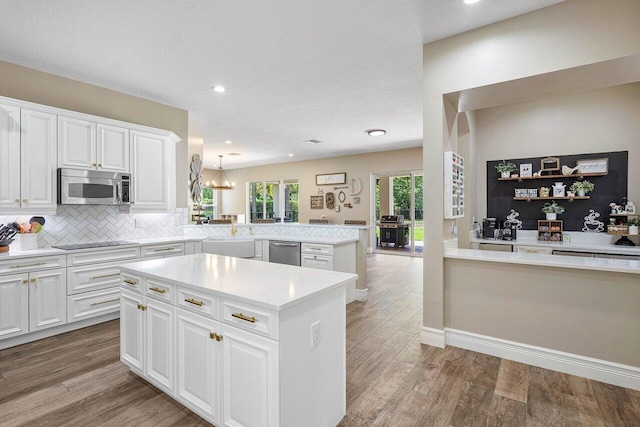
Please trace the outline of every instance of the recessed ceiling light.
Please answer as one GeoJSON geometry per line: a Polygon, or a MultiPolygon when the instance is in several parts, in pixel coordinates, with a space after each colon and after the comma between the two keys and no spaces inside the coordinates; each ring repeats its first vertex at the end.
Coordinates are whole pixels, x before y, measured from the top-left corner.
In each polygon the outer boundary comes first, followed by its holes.
{"type": "Polygon", "coordinates": [[[463,0],[464,3],[469,5],[472,4],[478,3],[481,0],[463,0]]]}
{"type": "Polygon", "coordinates": [[[317,144],[322,142],[322,141],[315,139],[308,139],[310,140],[306,140],[305,142],[313,144],[317,144]]]}
{"type": "Polygon", "coordinates": [[[295,155],[293,154],[288,154],[288,157],[292,157],[295,155]]]}
{"type": "Polygon", "coordinates": [[[382,129],[374,129],[367,131],[367,132],[369,136],[382,136],[386,134],[386,131],[382,129]]]}
{"type": "Polygon", "coordinates": [[[222,86],[218,85],[214,85],[212,89],[216,92],[221,93],[225,92],[226,89],[222,86]]]}
{"type": "Polygon", "coordinates": [[[230,144],[233,142],[230,140],[225,140],[225,142],[224,140],[225,144],[230,144]]]}

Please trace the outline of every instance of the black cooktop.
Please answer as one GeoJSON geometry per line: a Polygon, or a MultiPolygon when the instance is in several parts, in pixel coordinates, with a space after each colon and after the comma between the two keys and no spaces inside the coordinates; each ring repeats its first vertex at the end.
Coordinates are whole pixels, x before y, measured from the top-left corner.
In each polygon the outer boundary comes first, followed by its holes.
{"type": "Polygon", "coordinates": [[[125,241],[108,241],[104,242],[86,243],[55,246],[51,247],[64,250],[88,249],[89,248],[98,248],[116,246],[133,244],[133,242],[125,241]]]}

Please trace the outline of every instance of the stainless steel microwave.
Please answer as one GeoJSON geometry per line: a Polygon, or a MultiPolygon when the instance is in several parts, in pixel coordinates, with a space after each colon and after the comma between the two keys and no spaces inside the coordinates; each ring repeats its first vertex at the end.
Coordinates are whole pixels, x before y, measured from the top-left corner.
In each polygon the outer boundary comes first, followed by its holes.
{"type": "Polygon", "coordinates": [[[112,172],[84,170],[64,169],[58,169],[57,174],[57,180],[58,184],[57,193],[57,203],[63,205],[112,205],[119,206],[124,210],[128,209],[131,203],[130,191],[131,187],[131,176],[127,174],[112,172]]]}

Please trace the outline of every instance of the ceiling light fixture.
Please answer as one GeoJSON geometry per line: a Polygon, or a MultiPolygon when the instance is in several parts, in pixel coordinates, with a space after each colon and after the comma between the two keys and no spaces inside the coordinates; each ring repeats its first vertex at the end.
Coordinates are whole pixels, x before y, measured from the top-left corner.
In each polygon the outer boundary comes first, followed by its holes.
{"type": "Polygon", "coordinates": [[[322,142],[322,141],[315,139],[309,139],[307,140],[304,141],[311,144],[318,144],[322,142]]]}
{"type": "Polygon", "coordinates": [[[230,140],[225,140],[225,142],[224,140],[225,144],[230,144],[233,142],[230,140]]]}
{"type": "Polygon", "coordinates": [[[288,154],[288,157],[292,157],[295,155],[293,154],[288,154]]]}
{"type": "Polygon", "coordinates": [[[468,5],[474,4],[479,2],[481,0],[463,0],[464,3],[468,5]]]}
{"type": "Polygon", "coordinates": [[[219,93],[223,93],[227,90],[222,86],[218,85],[216,85],[212,88],[215,92],[219,93]]]}
{"type": "Polygon", "coordinates": [[[206,182],[206,187],[216,190],[233,190],[235,186],[235,182],[230,182],[226,174],[223,169],[222,164],[222,155],[219,155],[219,167],[214,176],[212,182],[206,182]]]}
{"type": "Polygon", "coordinates": [[[369,136],[382,136],[386,134],[386,130],[380,129],[371,129],[373,130],[368,130],[367,132],[369,136]]]}

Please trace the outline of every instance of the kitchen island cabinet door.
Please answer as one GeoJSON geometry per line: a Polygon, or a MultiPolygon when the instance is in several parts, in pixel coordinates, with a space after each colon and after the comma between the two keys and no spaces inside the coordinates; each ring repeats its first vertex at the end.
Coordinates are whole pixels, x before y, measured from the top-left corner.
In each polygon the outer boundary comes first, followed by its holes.
{"type": "Polygon", "coordinates": [[[144,310],[146,314],[145,327],[145,372],[148,377],[169,394],[173,396],[175,389],[174,385],[175,357],[174,328],[175,308],[167,304],[147,298],[144,310]]]}
{"type": "Polygon", "coordinates": [[[30,331],[35,331],[65,324],[66,322],[66,269],[55,269],[34,273],[30,273],[29,288],[29,303],[30,331]]]}
{"type": "Polygon", "coordinates": [[[145,333],[144,323],[145,317],[142,309],[144,300],[143,296],[125,290],[121,290],[120,313],[120,337],[121,361],[137,372],[143,374],[144,348],[144,331],[145,333]]]}
{"type": "Polygon", "coordinates": [[[20,207],[20,108],[6,105],[0,105],[0,209],[5,210],[5,209],[14,210],[20,207]]]}
{"type": "Polygon", "coordinates": [[[0,339],[21,335],[29,331],[28,304],[28,274],[14,275],[0,276],[0,339]]]}
{"type": "Polygon", "coordinates": [[[219,326],[218,322],[178,308],[177,313],[177,396],[180,401],[215,424],[220,425],[220,356],[221,342],[217,341],[219,326]]]}
{"type": "Polygon", "coordinates": [[[238,329],[229,325],[221,324],[223,354],[222,358],[223,404],[223,415],[224,425],[231,426],[279,426],[278,342],[247,332],[238,329]]]}
{"type": "Polygon", "coordinates": [[[21,206],[23,210],[35,211],[40,214],[47,212],[55,212],[57,207],[56,193],[57,143],[57,117],[52,114],[36,111],[21,109],[21,206]]]}

